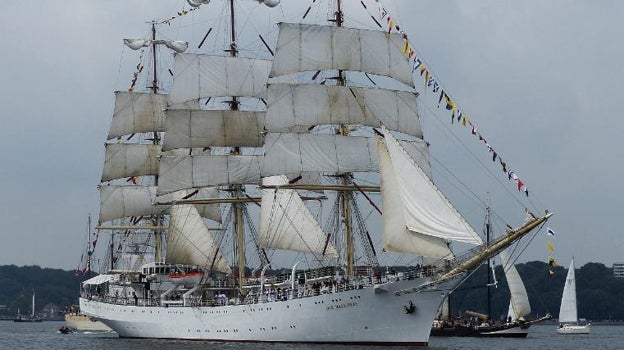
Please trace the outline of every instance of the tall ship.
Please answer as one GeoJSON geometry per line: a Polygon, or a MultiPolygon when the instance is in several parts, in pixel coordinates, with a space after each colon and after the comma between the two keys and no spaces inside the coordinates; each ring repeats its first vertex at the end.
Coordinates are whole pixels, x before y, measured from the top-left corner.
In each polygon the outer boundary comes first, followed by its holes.
{"type": "Polygon", "coordinates": [[[384,14],[370,16],[370,11],[383,8],[380,2],[313,1],[304,8],[302,3],[283,5],[279,1],[187,0],[189,8],[166,20],[166,24],[204,14],[214,16],[196,42],[159,39],[157,28],[161,22],[154,21],[149,39],[124,39],[125,46],[141,51],[141,59],[152,54],[150,64],[139,63],[130,90],[117,92],[111,127],[106,144],[98,230],[111,232],[109,270],[82,283],[80,311],[107,325],[122,337],[223,341],[403,345],[427,345],[433,321],[444,298],[476,267],[530,233],[538,231],[552,214],[532,215],[518,224],[487,245],[433,179],[429,142],[424,139],[414,75],[415,67],[405,34],[384,14]],[[278,23],[277,34],[252,33],[261,19],[273,19],[279,12],[289,20],[278,23]],[[169,91],[164,94],[163,67],[161,48],[174,51],[169,91]],[[139,92],[137,78],[148,72],[146,91],[139,92]],[[359,27],[368,19],[373,29],[359,27]],[[345,12],[360,9],[360,17],[345,12]],[[300,23],[290,23],[298,14],[300,23]],[[393,23],[388,31],[382,23],[393,23]]]}

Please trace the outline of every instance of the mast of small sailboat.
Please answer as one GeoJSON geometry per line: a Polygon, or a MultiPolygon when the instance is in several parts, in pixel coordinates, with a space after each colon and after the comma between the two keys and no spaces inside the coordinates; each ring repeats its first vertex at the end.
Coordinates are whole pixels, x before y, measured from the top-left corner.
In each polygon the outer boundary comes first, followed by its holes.
{"type": "Polygon", "coordinates": [[[34,318],[35,316],[35,293],[33,289],[32,300],[31,317],[34,318]]]}

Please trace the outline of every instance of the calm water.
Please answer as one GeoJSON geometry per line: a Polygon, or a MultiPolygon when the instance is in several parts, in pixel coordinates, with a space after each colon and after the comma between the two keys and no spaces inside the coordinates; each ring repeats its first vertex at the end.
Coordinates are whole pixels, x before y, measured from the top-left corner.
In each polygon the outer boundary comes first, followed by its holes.
{"type": "MultiPolygon", "coordinates": [[[[8,321],[0,321],[0,349],[64,350],[68,349],[109,350],[158,350],[165,349],[188,350],[200,349],[204,350],[257,349],[295,350],[312,349],[316,350],[333,349],[356,350],[367,349],[382,349],[382,347],[274,344],[222,343],[217,343],[190,341],[176,341],[125,339],[118,338],[115,334],[60,334],[57,329],[64,323],[60,322],[26,323],[16,323],[8,321]]],[[[505,339],[499,338],[489,339],[467,338],[431,338],[428,350],[479,350],[483,349],[504,350],[561,350],[576,349],[617,350],[624,349],[624,326],[592,326],[592,335],[556,335],[554,325],[539,325],[532,328],[527,339],[505,339]]],[[[395,349],[406,349],[397,347],[395,349]]]]}

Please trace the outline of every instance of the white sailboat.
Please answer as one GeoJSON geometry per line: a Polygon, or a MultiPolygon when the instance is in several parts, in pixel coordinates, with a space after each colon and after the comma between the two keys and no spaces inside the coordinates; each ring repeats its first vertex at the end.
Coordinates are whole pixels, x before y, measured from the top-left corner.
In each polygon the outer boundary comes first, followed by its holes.
{"type": "Polygon", "coordinates": [[[567,274],[562,296],[559,315],[559,325],[557,329],[557,333],[562,334],[589,334],[591,326],[589,323],[581,324],[578,319],[577,310],[576,285],[575,278],[575,270],[574,259],[572,259],[567,274]]]}
{"type": "MultiPolygon", "coordinates": [[[[175,57],[172,91],[167,95],[157,94],[156,78],[151,93],[118,92],[101,188],[100,229],[154,231],[154,261],[134,269],[112,270],[85,282],[80,303],[81,311],[103,322],[123,337],[227,341],[410,345],[428,345],[431,324],[444,297],[473,269],[544,223],[552,214],[535,217],[486,246],[431,178],[428,144],[423,140],[411,67],[401,51],[404,40],[398,33],[343,27],[342,1],[335,0],[330,25],[281,23],[274,49],[260,36],[271,56],[263,58],[240,57],[235,22],[235,0],[226,1],[230,16],[228,56],[179,52],[175,57]],[[381,192],[382,228],[379,240],[372,239],[355,196],[381,192]],[[408,272],[384,274],[377,257],[383,251],[412,256],[408,272]],[[323,228],[305,200],[334,200],[328,224],[323,228]],[[379,185],[361,186],[352,173],[373,172],[379,185]],[[295,256],[286,273],[273,272],[282,254],[295,256]],[[372,80],[369,74],[393,81],[389,86],[363,86],[354,82],[372,80]],[[478,245],[466,254],[455,257],[450,243],[478,245]],[[126,179],[154,176],[150,185],[130,185],[126,179]],[[247,203],[260,205],[258,231],[247,203]],[[141,132],[151,135],[146,143],[128,142],[141,132]],[[107,222],[131,217],[129,224],[102,225],[107,222]],[[259,264],[249,273],[252,258],[259,264]]],[[[151,46],[155,53],[157,41],[154,34],[150,42],[126,41],[135,47],[151,46]]],[[[188,0],[192,6],[213,5],[218,1],[188,0]]],[[[277,0],[262,0],[273,8],[277,0]]]]}

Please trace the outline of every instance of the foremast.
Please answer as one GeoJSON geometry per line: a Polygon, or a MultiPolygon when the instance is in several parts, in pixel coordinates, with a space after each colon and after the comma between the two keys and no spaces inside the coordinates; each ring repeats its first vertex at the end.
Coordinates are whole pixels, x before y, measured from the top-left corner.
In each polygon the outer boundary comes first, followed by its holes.
{"type": "MultiPolygon", "coordinates": [[[[152,41],[153,69],[152,90],[154,94],[158,94],[159,91],[157,71],[157,55],[156,48],[157,44],[156,39],[156,22],[152,20],[151,25],[152,41]]],[[[155,261],[159,262],[163,260],[163,235],[161,230],[154,230],[153,232],[155,239],[155,261]]],[[[160,214],[153,216],[153,225],[157,227],[163,225],[163,216],[160,214]]],[[[159,133],[157,131],[153,131],[152,144],[156,146],[161,145],[159,133]]],[[[154,186],[158,186],[158,174],[154,174],[154,186]]]]}
{"type": "MultiPolygon", "coordinates": [[[[116,91],[115,106],[108,141],[116,139],[116,142],[107,142],[105,161],[100,187],[100,212],[97,229],[124,230],[125,236],[134,231],[149,231],[154,236],[153,255],[155,261],[163,261],[163,207],[154,206],[158,181],[158,159],[162,150],[160,133],[164,131],[164,112],[166,96],[159,91],[157,49],[157,45],[163,44],[175,51],[182,52],[186,50],[187,42],[156,40],[156,21],[151,21],[151,39],[124,39],[124,44],[133,50],[137,50],[151,46],[152,68],[151,84],[146,87],[152,92],[135,92],[135,85],[143,67],[140,61],[137,67],[132,84],[128,91],[116,91]],[[102,224],[117,219],[125,220],[124,224],[103,226],[102,224]],[[151,221],[150,225],[142,225],[147,221],[151,221]],[[148,179],[145,185],[141,179],[148,179]],[[125,184],[121,180],[126,179],[125,184]]],[[[113,235],[111,235],[111,270],[115,262],[113,240],[113,235]]],[[[139,263],[146,255],[146,251],[140,252],[143,257],[136,262],[139,263]]],[[[129,269],[139,268],[135,265],[129,269]]]]}

